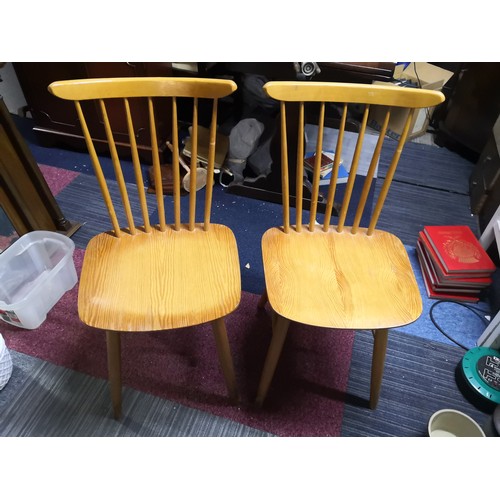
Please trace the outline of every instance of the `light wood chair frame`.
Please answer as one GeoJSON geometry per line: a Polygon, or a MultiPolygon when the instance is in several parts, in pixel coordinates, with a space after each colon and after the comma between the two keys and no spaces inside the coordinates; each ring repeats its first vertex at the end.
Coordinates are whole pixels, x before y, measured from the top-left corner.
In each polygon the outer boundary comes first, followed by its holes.
{"type": "MultiPolygon", "coordinates": [[[[232,80],[165,77],[119,78],[70,80],[54,82],[47,88],[54,96],[74,102],[93,167],[113,228],[110,234],[117,238],[154,233],[210,231],[216,139],[218,100],[236,91],[236,84],[232,80]],[[130,103],[131,99],[147,99],[154,180],[159,223],[152,224],[150,219],[136,137],[130,103]],[[115,140],[106,103],[110,99],[123,101],[131,153],[142,217],[142,224],[137,225],[134,218],[118,152],[119,145],[115,140]],[[101,114],[114,170],[127,223],[126,227],[121,227],[85,115],[83,101],[95,101],[101,114]],[[172,126],[173,224],[167,224],[162,182],[160,152],[156,116],[155,101],[159,98],[166,98],[171,100],[172,126]],[[181,222],[180,153],[178,118],[178,102],[179,98],[191,98],[193,103],[191,167],[188,224],[181,222]],[[204,205],[204,217],[202,222],[196,222],[196,197],[199,103],[203,99],[211,99],[213,103],[210,120],[210,131],[206,187],[204,205]]],[[[122,410],[121,341],[120,331],[106,329],[109,377],[114,417],[119,420],[122,410]]],[[[230,398],[235,403],[238,399],[237,383],[223,316],[211,320],[218,355],[230,398]]],[[[241,284],[239,284],[237,303],[241,292],[241,284]]],[[[192,325],[198,324],[200,320],[194,319],[192,325]]],[[[79,313],[83,305],[79,302],[79,313]]]]}
{"type": "MultiPolygon", "coordinates": [[[[445,100],[442,92],[394,86],[313,82],[270,82],[263,86],[268,95],[280,102],[281,122],[281,170],[283,214],[283,225],[281,229],[285,234],[320,231],[357,234],[369,238],[373,235],[413,121],[415,110],[422,108],[432,108],[445,100]],[[342,110],[331,179],[329,185],[324,220],[320,230],[316,222],[320,182],[320,157],[322,153],[326,106],[330,103],[338,105],[342,110]],[[406,107],[408,111],[405,123],[373,210],[367,228],[359,227],[364,213],[393,110],[406,107]],[[336,224],[332,224],[332,213],[334,205],[345,130],[350,104],[364,105],[359,132],[341,205],[336,224]],[[352,194],[372,106],[383,106],[387,108],[378,135],[378,139],[371,159],[351,227],[345,226],[349,207],[353,199],[352,194]],[[308,223],[303,223],[303,216],[304,134],[306,103],[319,103],[318,135],[308,223]],[[287,122],[287,106],[290,102],[299,107],[299,118],[297,144],[296,183],[296,223],[291,222],[287,122]]],[[[257,393],[256,404],[261,407],[267,394],[292,320],[273,311],[272,324],[273,334],[263,369],[257,393]]],[[[383,375],[389,328],[371,328],[368,323],[365,329],[372,330],[374,339],[370,387],[370,406],[373,410],[378,403],[383,375]]],[[[267,288],[257,306],[263,308],[269,300],[267,288]]]]}

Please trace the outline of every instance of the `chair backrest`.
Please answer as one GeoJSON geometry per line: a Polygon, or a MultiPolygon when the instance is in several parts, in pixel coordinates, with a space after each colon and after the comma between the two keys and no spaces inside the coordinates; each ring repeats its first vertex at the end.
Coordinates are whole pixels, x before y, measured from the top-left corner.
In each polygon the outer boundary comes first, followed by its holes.
{"type": "Polygon", "coordinates": [[[188,230],[194,230],[196,221],[196,168],[197,164],[199,108],[202,100],[212,100],[206,187],[203,228],[209,230],[210,220],[216,139],[218,99],[231,94],[237,87],[234,81],[215,79],[163,77],[146,77],[144,78],[113,78],[73,80],[53,82],[48,88],[51,93],[60,98],[74,101],[86,143],[99,184],[113,227],[115,235],[119,237],[122,233],[101,164],[92,139],[82,101],[94,100],[97,105],[103,124],[128,226],[128,230],[132,235],[138,231],[132,212],[129,195],[123,173],[115,136],[109,113],[110,107],[122,106],[126,120],[131,157],[137,186],[142,215],[143,228],[147,232],[151,232],[152,228],[149,217],[143,178],[136,137],[137,132],[134,127],[133,109],[137,109],[137,100],[143,100],[149,117],[151,149],[155,188],[160,230],[164,232],[167,228],[161,170],[160,149],[164,144],[158,144],[157,114],[171,113],[173,151],[172,155],[173,191],[174,203],[173,226],[176,231],[186,227],[181,223],[178,105],[178,99],[185,98],[192,99],[192,115],[189,216],[188,230]]]}
{"type": "Polygon", "coordinates": [[[280,101],[281,117],[281,167],[283,202],[283,227],[285,232],[289,232],[291,227],[290,216],[289,168],[288,156],[287,107],[291,105],[298,106],[298,138],[290,138],[290,142],[297,143],[296,185],[296,220],[293,229],[298,232],[302,231],[302,218],[303,196],[305,118],[307,110],[306,106],[315,106],[316,112],[319,105],[319,116],[317,128],[316,153],[313,175],[308,230],[313,231],[316,224],[320,179],[321,154],[323,150],[323,136],[325,131],[326,109],[342,109],[331,178],[329,183],[323,230],[329,231],[334,204],[347,120],[349,105],[364,106],[359,132],[354,150],[336,229],[340,232],[344,230],[347,214],[352,198],[354,184],[363,148],[366,130],[369,123],[370,110],[373,105],[383,106],[386,111],[371,158],[362,191],[357,204],[351,232],[357,233],[370,191],[372,180],[376,170],[392,111],[397,108],[404,108],[408,110],[403,130],[401,134],[380,193],[374,207],[367,233],[372,234],[375,228],[411,126],[415,109],[432,107],[444,101],[444,95],[437,91],[408,88],[403,88],[398,86],[318,82],[283,82],[273,81],[265,84],[264,89],[270,97],[280,101]]]}

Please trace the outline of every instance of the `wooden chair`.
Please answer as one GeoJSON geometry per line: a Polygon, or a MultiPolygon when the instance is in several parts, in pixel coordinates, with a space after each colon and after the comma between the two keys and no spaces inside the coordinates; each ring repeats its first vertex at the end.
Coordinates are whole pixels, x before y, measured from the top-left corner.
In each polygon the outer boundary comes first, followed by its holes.
{"type": "Polygon", "coordinates": [[[198,116],[201,103],[213,102],[210,113],[210,143],[207,179],[213,179],[218,99],[233,93],[237,84],[228,80],[185,78],[117,78],[77,80],[54,82],[49,87],[50,92],[60,98],[74,101],[93,165],[112,224],[112,230],[99,234],[90,240],[86,249],[81,276],[78,301],[79,316],[85,324],[106,331],[109,375],[114,415],[118,419],[121,414],[121,355],[120,332],[141,332],[174,329],[210,322],[213,328],[218,355],[231,400],[237,400],[237,385],[224,320],[240,304],[241,282],[238,252],[235,238],[230,228],[210,222],[213,182],[207,182],[202,222],[196,222],[196,172],[198,116]],[[159,224],[151,224],[131,109],[135,109],[139,100],[145,101],[149,116],[152,157],[159,224]],[[178,122],[177,115],[179,98],[193,99],[192,131],[191,188],[187,222],[181,222],[178,122]],[[115,208],[87,125],[84,109],[92,99],[101,114],[123,205],[122,217],[127,220],[124,228],[119,223],[119,207],[115,208]],[[139,225],[133,215],[108,109],[115,109],[121,105],[127,126],[133,167],[137,184],[141,211],[139,225]],[[157,128],[158,115],[164,115],[167,109],[171,109],[173,154],[174,205],[171,223],[167,224],[161,178],[157,128]]]}
{"type": "Polygon", "coordinates": [[[374,343],[371,378],[370,407],[375,408],[378,402],[385,360],[388,329],[411,323],[418,318],[422,310],[421,296],[404,246],[396,236],[375,228],[411,125],[415,109],[435,106],[445,100],[441,92],[391,86],[311,82],[269,82],[263,87],[269,96],[281,102],[281,160],[284,226],[269,229],[261,238],[266,289],[258,305],[262,308],[268,300],[273,310],[272,337],[258,388],[256,403],[261,406],[266,397],[291,321],[333,329],[368,329],[373,331],[374,343]],[[342,113],[336,146],[332,177],[329,184],[324,222],[321,226],[316,222],[320,172],[318,160],[314,166],[312,198],[308,222],[303,222],[303,195],[302,190],[305,111],[310,102],[319,113],[316,159],[321,154],[326,110],[330,102],[339,105],[342,113]],[[400,138],[367,227],[359,227],[387,129],[392,109],[409,108],[403,133],[400,138]],[[362,119],[336,226],[330,224],[335,199],[337,178],[349,104],[361,105],[362,119]],[[350,203],[354,204],[353,187],[371,109],[373,105],[387,106],[385,116],[357,205],[352,225],[346,227],[346,217],[350,203]],[[287,108],[299,105],[299,131],[297,141],[296,190],[296,224],[291,223],[287,137],[287,108]]]}

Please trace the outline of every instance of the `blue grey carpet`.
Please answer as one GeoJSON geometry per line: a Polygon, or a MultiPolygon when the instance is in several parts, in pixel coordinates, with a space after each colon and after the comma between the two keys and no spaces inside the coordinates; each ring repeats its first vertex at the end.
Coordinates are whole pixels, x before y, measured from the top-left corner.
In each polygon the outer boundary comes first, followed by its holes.
{"type": "Polygon", "coordinates": [[[455,381],[455,369],[464,354],[462,349],[437,342],[423,339],[397,331],[390,331],[384,375],[379,404],[376,410],[370,410],[360,402],[366,391],[366,384],[361,383],[369,378],[370,366],[367,360],[371,359],[372,343],[371,331],[357,331],[352,354],[347,397],[342,426],[342,436],[383,436],[422,437],[427,435],[427,422],[434,412],[444,408],[451,408],[464,412],[483,426],[488,420],[490,415],[479,410],[462,395],[455,381]]]}
{"type": "MultiPolygon", "coordinates": [[[[469,177],[474,167],[473,163],[448,149],[422,144],[409,142],[404,149],[394,179],[398,182],[423,187],[427,189],[441,190],[468,196],[469,190],[468,185],[469,177]]],[[[391,139],[386,139],[380,160],[378,174],[379,178],[385,178],[391,155],[395,149],[397,142],[391,139]]]]}
{"type": "Polygon", "coordinates": [[[0,436],[33,437],[89,437],[93,436],[106,437],[165,437],[169,436],[212,437],[249,437],[270,436],[270,434],[241,424],[125,387],[123,391],[123,401],[128,411],[121,421],[114,420],[110,406],[109,390],[107,381],[79,373],[11,350],[14,368],[13,374],[7,385],[0,393],[0,436]]]}
{"type": "MultiPolygon", "coordinates": [[[[377,228],[391,232],[398,236],[404,244],[415,246],[419,232],[426,225],[468,225],[478,236],[478,227],[476,218],[470,214],[469,197],[465,195],[431,189],[426,189],[413,185],[393,181],[378,223],[377,228]]],[[[381,179],[377,179],[376,197],[381,189],[381,179]]]]}

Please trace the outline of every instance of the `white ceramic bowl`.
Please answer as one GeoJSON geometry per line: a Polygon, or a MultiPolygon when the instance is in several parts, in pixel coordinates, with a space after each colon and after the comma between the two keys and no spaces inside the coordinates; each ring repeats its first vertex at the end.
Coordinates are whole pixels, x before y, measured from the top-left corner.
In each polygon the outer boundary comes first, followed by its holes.
{"type": "Polygon", "coordinates": [[[459,411],[451,409],[443,409],[436,412],[430,417],[428,425],[428,433],[430,437],[485,437],[485,434],[477,422],[467,415],[459,411]]]}

